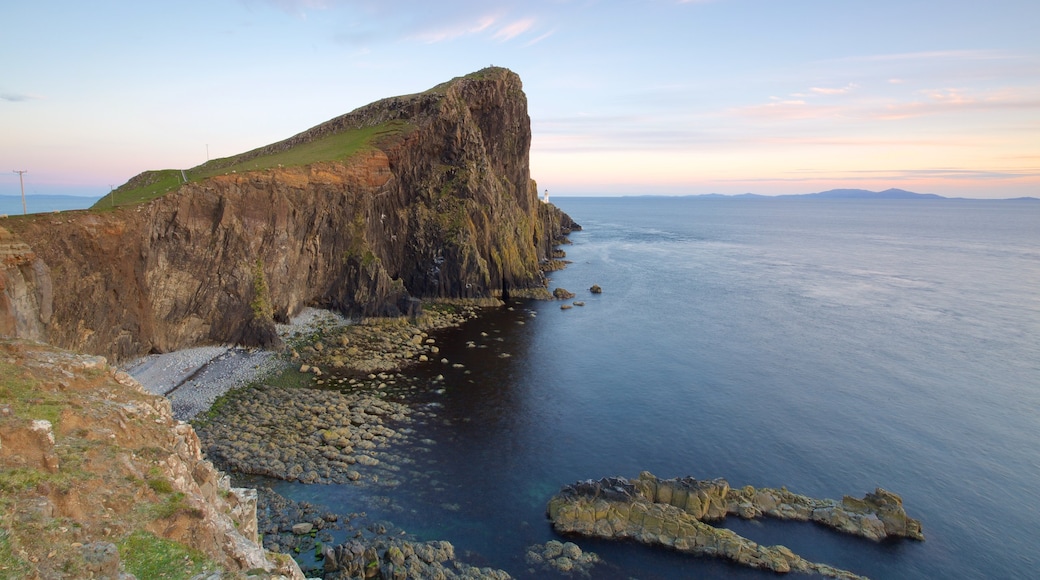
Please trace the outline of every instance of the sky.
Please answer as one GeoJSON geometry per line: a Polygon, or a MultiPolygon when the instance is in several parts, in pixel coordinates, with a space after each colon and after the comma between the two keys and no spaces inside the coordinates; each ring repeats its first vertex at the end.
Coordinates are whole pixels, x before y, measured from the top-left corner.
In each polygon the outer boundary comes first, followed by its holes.
{"type": "Polygon", "coordinates": [[[901,189],[956,197],[999,198],[1040,195],[1040,0],[504,0],[181,0],[93,1],[3,0],[0,13],[0,195],[19,195],[18,170],[25,170],[25,193],[101,195],[147,169],[185,168],[275,142],[380,98],[419,92],[490,65],[508,67],[522,77],[532,123],[531,172],[541,188],[559,196],[665,194],[810,193],[834,188],[901,189]]]}

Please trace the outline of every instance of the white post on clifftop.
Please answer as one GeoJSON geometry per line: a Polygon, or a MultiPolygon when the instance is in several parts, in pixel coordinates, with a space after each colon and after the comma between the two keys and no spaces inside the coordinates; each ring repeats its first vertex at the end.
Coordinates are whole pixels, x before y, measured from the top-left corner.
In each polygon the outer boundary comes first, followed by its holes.
{"type": "Polygon", "coordinates": [[[545,189],[544,192],[544,203],[549,203],[549,194],[548,189],[545,189]]]}
{"type": "Polygon", "coordinates": [[[23,173],[27,173],[27,170],[13,170],[13,172],[18,173],[20,182],[21,192],[21,196],[23,208],[23,215],[27,215],[27,209],[24,191],[23,173]]]}

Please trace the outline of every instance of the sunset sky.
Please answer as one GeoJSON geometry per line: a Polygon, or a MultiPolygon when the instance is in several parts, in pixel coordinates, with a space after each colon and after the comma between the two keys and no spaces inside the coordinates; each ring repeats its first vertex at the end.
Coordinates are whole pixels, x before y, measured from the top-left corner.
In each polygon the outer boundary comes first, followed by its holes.
{"type": "Polygon", "coordinates": [[[211,158],[228,156],[276,141],[375,100],[415,92],[493,64],[515,70],[523,80],[532,122],[531,175],[554,195],[805,193],[841,187],[881,190],[891,187],[958,197],[1040,197],[1040,0],[645,0],[641,1],[531,0],[520,1],[318,0],[93,1],[9,0],[0,9],[0,195],[18,195],[18,170],[26,170],[26,193],[101,195],[143,170],[192,167],[211,158]]]}

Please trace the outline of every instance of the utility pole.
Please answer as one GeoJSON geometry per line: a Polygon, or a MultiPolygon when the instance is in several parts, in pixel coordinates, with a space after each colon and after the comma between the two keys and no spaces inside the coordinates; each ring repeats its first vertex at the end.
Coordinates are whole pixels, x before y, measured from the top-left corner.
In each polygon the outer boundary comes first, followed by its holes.
{"type": "Polygon", "coordinates": [[[26,170],[13,170],[13,172],[18,173],[20,182],[21,192],[21,196],[23,208],[23,215],[27,215],[27,209],[24,191],[24,187],[23,174],[28,172],[26,170]]]}
{"type": "Polygon", "coordinates": [[[115,195],[114,192],[115,186],[112,184],[110,184],[110,206],[114,208],[114,199],[115,195]]]}

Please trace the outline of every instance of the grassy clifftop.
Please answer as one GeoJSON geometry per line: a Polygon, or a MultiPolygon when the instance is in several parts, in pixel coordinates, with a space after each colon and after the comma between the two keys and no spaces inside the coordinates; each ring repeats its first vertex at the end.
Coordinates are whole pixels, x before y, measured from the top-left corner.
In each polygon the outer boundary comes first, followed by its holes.
{"type": "Polygon", "coordinates": [[[190,169],[170,169],[145,171],[100,199],[91,209],[103,210],[146,202],[177,190],[184,184],[201,181],[223,174],[257,171],[279,167],[307,166],[315,163],[346,160],[357,153],[377,147],[383,139],[404,134],[414,127],[411,119],[435,106],[453,84],[466,81],[481,81],[512,74],[505,68],[489,67],[440,84],[421,93],[383,99],[321,124],[282,141],[229,157],[211,160],[190,169]]]}
{"type": "Polygon", "coordinates": [[[175,191],[186,183],[201,181],[222,174],[258,171],[279,167],[303,166],[321,162],[345,160],[357,153],[372,148],[379,139],[406,131],[409,125],[403,120],[394,120],[372,126],[348,129],[280,150],[270,150],[271,146],[261,148],[230,157],[211,160],[203,164],[187,170],[168,169],[147,171],[135,177],[96,202],[92,209],[102,210],[118,206],[132,205],[145,202],[175,191]]]}

